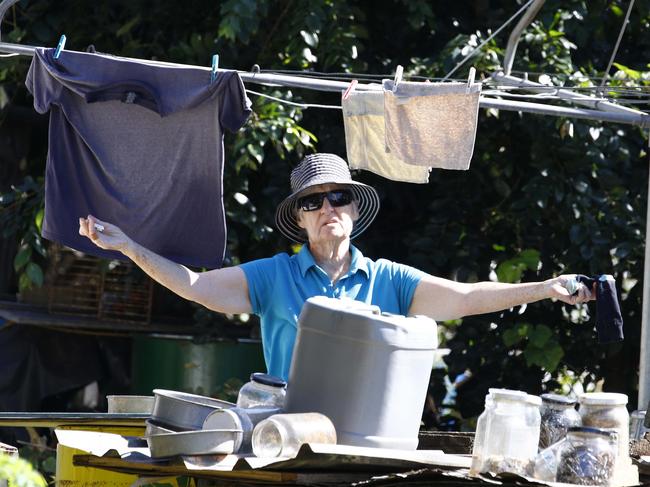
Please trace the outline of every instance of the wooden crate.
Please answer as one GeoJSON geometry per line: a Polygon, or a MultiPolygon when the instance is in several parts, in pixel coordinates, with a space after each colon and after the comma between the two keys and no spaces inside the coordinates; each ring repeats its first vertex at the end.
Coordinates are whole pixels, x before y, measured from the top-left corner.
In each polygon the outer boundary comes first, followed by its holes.
{"type": "Polygon", "coordinates": [[[95,317],[99,320],[141,323],[150,323],[151,317],[153,286],[152,280],[132,263],[127,261],[110,261],[87,255],[62,246],[57,245],[50,248],[50,265],[46,273],[45,286],[47,290],[49,312],[55,314],[67,314],[90,317],[95,317]]]}

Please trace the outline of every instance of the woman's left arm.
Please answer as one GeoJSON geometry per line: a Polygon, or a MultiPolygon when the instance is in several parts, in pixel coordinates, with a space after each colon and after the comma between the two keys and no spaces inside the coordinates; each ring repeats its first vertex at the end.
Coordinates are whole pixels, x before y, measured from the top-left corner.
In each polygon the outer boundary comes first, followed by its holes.
{"type": "Polygon", "coordinates": [[[494,282],[461,283],[429,275],[425,275],[419,283],[415,291],[409,311],[410,315],[425,315],[440,321],[461,318],[465,316],[494,312],[548,298],[557,299],[568,304],[580,303],[595,299],[595,292],[583,284],[579,284],[577,294],[571,295],[566,287],[570,281],[574,279],[576,275],[565,275],[539,282],[513,284],[494,282]]]}

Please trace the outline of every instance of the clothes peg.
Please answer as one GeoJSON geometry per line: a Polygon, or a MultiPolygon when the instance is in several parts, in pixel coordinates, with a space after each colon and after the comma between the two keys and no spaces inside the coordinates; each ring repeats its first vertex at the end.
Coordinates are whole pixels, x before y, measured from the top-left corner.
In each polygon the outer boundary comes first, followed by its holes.
{"type": "Polygon", "coordinates": [[[343,100],[347,100],[352,92],[355,90],[355,87],[358,82],[356,79],[353,79],[343,94],[343,100]]]}
{"type": "Polygon", "coordinates": [[[211,78],[211,83],[215,81],[217,76],[217,72],[219,63],[219,56],[220,55],[216,54],[212,57],[211,78]]]}
{"type": "Polygon", "coordinates": [[[61,36],[54,54],[54,59],[58,59],[62,50],[64,49],[66,41],[66,37],[65,35],[61,35],[61,36]]]}
{"type": "Polygon", "coordinates": [[[403,74],[403,66],[399,65],[398,65],[396,69],[393,88],[392,92],[396,92],[398,84],[401,82],[403,74]]]}
{"type": "Polygon", "coordinates": [[[468,80],[466,92],[467,93],[469,94],[471,89],[472,84],[474,83],[476,71],[474,67],[471,67],[469,70],[468,80]]]}

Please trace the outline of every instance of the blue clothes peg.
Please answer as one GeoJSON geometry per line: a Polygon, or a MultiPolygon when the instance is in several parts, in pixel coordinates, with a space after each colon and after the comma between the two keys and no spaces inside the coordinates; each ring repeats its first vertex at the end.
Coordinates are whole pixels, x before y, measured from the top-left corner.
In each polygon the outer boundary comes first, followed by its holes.
{"type": "Polygon", "coordinates": [[[214,82],[217,76],[217,72],[219,63],[219,56],[220,55],[216,54],[212,57],[211,78],[211,83],[214,82]]]}
{"type": "Polygon", "coordinates": [[[65,35],[61,35],[61,36],[54,54],[54,59],[58,59],[62,50],[64,49],[66,41],[66,37],[65,35]]]}

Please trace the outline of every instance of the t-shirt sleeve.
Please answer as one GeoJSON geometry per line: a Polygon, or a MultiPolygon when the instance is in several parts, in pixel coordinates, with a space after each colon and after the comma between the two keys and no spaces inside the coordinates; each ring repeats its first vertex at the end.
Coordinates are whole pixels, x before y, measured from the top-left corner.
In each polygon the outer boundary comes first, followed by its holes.
{"type": "Polygon", "coordinates": [[[28,90],[34,96],[34,109],[39,113],[43,114],[49,111],[50,105],[58,99],[62,86],[50,73],[46,65],[47,59],[43,50],[36,49],[26,79],[25,84],[28,90]]]}
{"type": "Polygon", "coordinates": [[[254,314],[260,315],[264,312],[265,303],[268,303],[268,297],[272,290],[273,286],[273,278],[276,274],[276,262],[274,258],[265,258],[241,264],[240,267],[244,272],[247,280],[250,301],[254,314]]]}
{"type": "Polygon", "coordinates": [[[421,279],[424,277],[425,273],[416,268],[407,265],[396,263],[392,263],[392,268],[391,270],[392,278],[395,283],[399,301],[400,313],[404,315],[408,314],[415,291],[421,279]]]}
{"type": "Polygon", "coordinates": [[[231,132],[235,132],[241,128],[251,113],[251,102],[248,98],[242,81],[238,73],[233,72],[231,77],[229,78],[222,97],[222,101],[220,109],[220,125],[231,132]]]}

